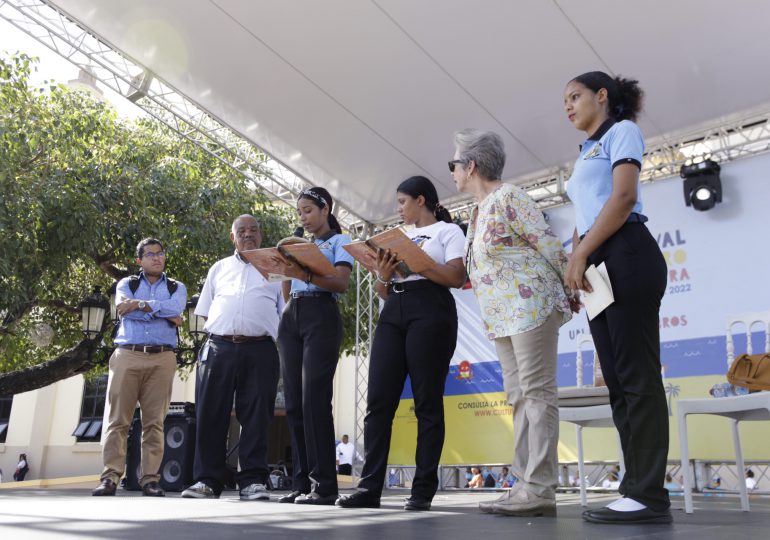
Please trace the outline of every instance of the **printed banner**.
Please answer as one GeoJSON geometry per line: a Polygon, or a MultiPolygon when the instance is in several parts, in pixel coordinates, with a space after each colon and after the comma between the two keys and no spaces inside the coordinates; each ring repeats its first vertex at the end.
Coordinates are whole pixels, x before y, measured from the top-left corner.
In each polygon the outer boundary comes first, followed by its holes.
{"type": "MultiPolygon", "coordinates": [[[[726,317],[743,313],[770,311],[768,234],[770,209],[770,193],[766,179],[770,164],[770,156],[764,155],[722,165],[723,202],[707,212],[699,212],[685,205],[681,178],[672,178],[641,186],[644,212],[650,219],[647,226],[657,240],[668,265],[668,284],[660,312],[661,358],[670,414],[670,460],[680,455],[676,421],[676,401],[680,398],[706,398],[713,383],[724,382],[727,369],[726,340],[726,317]]],[[[454,291],[460,325],[457,349],[446,380],[445,405],[447,432],[442,460],[443,464],[510,463],[513,452],[513,430],[511,414],[503,388],[501,372],[493,344],[484,336],[478,307],[472,290],[454,291]]],[[[723,459],[734,455],[727,420],[707,416],[690,419],[690,454],[693,459],[723,459]]],[[[416,442],[416,422],[410,385],[407,380],[395,421],[389,463],[413,465],[416,442]]],[[[560,329],[557,381],[560,387],[576,386],[576,340],[582,335],[590,335],[586,314],[581,312],[560,329]]],[[[586,459],[617,459],[616,436],[613,429],[584,429],[586,459]]],[[[770,455],[764,442],[761,425],[749,423],[741,428],[745,459],[767,459],[770,455]]],[[[570,252],[574,220],[572,205],[547,210],[548,221],[570,252]]],[[[561,423],[560,460],[575,460],[576,450],[574,425],[561,423]]],[[[583,384],[592,383],[593,355],[589,346],[583,356],[583,384]]],[[[733,329],[736,354],[746,351],[747,330],[742,326],[733,329]]],[[[750,332],[754,352],[765,350],[765,334],[758,324],[750,332]]]]}

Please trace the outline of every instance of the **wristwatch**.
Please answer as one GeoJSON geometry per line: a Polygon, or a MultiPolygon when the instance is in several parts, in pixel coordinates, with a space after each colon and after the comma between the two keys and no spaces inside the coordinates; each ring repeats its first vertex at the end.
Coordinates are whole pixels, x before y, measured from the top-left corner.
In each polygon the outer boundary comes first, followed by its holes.
{"type": "Polygon", "coordinates": [[[144,300],[140,300],[138,303],[138,309],[142,310],[146,307],[146,303],[144,300]]]}

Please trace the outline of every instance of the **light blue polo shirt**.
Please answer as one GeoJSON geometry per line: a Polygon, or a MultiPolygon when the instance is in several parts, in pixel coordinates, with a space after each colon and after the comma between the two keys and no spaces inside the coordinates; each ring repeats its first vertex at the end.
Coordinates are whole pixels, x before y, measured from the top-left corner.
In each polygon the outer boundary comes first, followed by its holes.
{"type": "MultiPolygon", "coordinates": [[[[318,247],[323,255],[335,266],[347,266],[353,268],[354,258],[342,247],[352,242],[350,237],[344,234],[340,234],[330,231],[327,235],[313,240],[318,247]]],[[[292,279],[291,292],[310,291],[308,292],[326,291],[326,290],[312,283],[308,285],[301,280],[292,279]]]]}
{"type": "MultiPolygon", "coordinates": [[[[603,123],[597,132],[586,140],[582,147],[567,186],[567,193],[575,208],[576,220],[576,228],[579,236],[583,235],[590,229],[612,193],[613,185],[612,173],[615,166],[625,163],[633,163],[641,169],[641,164],[645,145],[641,131],[635,123],[629,120],[619,122],[609,119],[603,123]]],[[[642,215],[642,203],[639,184],[637,180],[637,200],[632,212],[642,215]]]]}

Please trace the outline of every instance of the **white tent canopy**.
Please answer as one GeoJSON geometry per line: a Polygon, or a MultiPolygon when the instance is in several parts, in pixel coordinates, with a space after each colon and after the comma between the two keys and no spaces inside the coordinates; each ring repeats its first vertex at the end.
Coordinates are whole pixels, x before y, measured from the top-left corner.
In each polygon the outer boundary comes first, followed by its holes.
{"type": "Polygon", "coordinates": [[[770,3],[759,0],[628,0],[621,2],[610,0],[324,0],[260,1],[246,0],[48,0],[72,18],[185,95],[311,183],[327,187],[335,197],[364,220],[379,224],[394,215],[394,189],[403,178],[419,173],[433,179],[443,200],[457,195],[445,162],[453,155],[452,133],[467,126],[491,129],[504,136],[508,157],[504,178],[512,179],[561,166],[574,158],[582,136],[567,122],[562,105],[563,86],[573,75],[596,69],[637,78],[647,93],[646,110],[639,123],[650,142],[696,126],[716,123],[732,115],[770,103],[770,72],[768,68],[770,3]]]}

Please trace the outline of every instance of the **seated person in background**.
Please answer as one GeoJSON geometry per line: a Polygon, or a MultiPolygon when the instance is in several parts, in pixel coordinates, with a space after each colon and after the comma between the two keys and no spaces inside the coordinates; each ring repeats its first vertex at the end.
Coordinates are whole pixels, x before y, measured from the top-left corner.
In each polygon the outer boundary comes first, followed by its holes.
{"type": "Polygon", "coordinates": [[[745,474],[745,478],[746,488],[749,490],[755,490],[757,483],[754,472],[750,469],[748,469],[745,474]]]}
{"type": "Polygon", "coordinates": [[[516,480],[510,473],[508,467],[504,466],[501,471],[497,478],[497,487],[502,488],[509,488],[513,486],[516,480]]]}
{"type": "Polygon", "coordinates": [[[682,487],[679,483],[675,482],[670,474],[666,474],[665,479],[664,488],[670,492],[675,491],[682,491],[682,487]]]}
{"type": "Polygon", "coordinates": [[[485,467],[481,474],[484,478],[484,488],[492,488],[496,487],[496,483],[495,476],[485,467]],[[486,474],[483,473],[486,472],[486,474]]]}
{"type": "Polygon", "coordinates": [[[606,478],[602,481],[602,488],[609,489],[618,489],[619,485],[620,485],[619,478],[620,469],[618,465],[615,465],[608,474],[606,478]]]}
{"type": "Polygon", "coordinates": [[[707,489],[716,490],[722,489],[721,486],[721,479],[718,475],[714,475],[712,478],[711,482],[706,486],[707,489]]]}
{"type": "Polygon", "coordinates": [[[479,467],[472,467],[471,470],[473,476],[472,477],[468,484],[468,488],[480,488],[484,487],[484,480],[479,467]]]}

